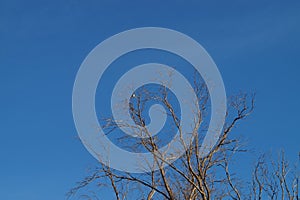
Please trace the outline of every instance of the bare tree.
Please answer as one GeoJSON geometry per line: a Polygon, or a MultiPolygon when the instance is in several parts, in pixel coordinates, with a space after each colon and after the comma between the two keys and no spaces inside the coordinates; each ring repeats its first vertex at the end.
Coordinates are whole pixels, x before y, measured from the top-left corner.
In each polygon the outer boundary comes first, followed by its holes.
{"type": "Polygon", "coordinates": [[[298,166],[296,163],[293,167],[290,167],[288,162],[285,157],[284,151],[281,151],[278,156],[278,158],[275,162],[271,159],[267,159],[266,156],[261,156],[257,162],[253,173],[252,190],[252,194],[250,199],[263,199],[267,197],[273,200],[278,199],[285,200],[283,199],[294,200],[299,200],[299,180],[300,176],[298,166]]]}
{"type": "MultiPolygon", "coordinates": [[[[98,188],[111,187],[117,200],[126,199],[156,199],[183,200],[238,199],[265,199],[266,195],[271,199],[278,199],[280,194],[282,199],[287,198],[291,200],[299,199],[299,175],[295,175],[292,182],[286,178],[290,173],[287,163],[282,155],[279,163],[273,163],[273,167],[278,167],[269,172],[265,161],[260,158],[255,167],[252,184],[246,188],[251,188],[251,192],[244,192],[243,187],[246,183],[240,185],[240,180],[230,169],[230,164],[233,158],[236,153],[242,153],[246,151],[240,141],[231,135],[232,131],[238,123],[247,117],[253,111],[254,105],[254,95],[240,94],[229,99],[230,108],[228,110],[226,123],[221,134],[213,148],[206,156],[202,156],[199,150],[204,137],[207,125],[204,120],[210,116],[207,114],[210,107],[209,94],[206,86],[195,78],[194,85],[194,89],[197,95],[199,106],[198,119],[195,123],[194,128],[194,140],[189,143],[183,143],[185,153],[178,159],[172,163],[158,151],[159,147],[164,145],[164,141],[148,132],[146,124],[146,112],[145,110],[147,103],[155,101],[164,106],[171,121],[168,125],[168,132],[175,133],[178,131],[182,134],[187,134],[181,132],[180,118],[168,90],[165,85],[154,91],[144,88],[133,95],[129,103],[130,113],[132,118],[137,126],[132,128],[139,135],[146,134],[150,137],[142,137],[133,141],[129,136],[123,136],[118,138],[119,141],[128,141],[121,144],[130,144],[122,146],[133,151],[143,151],[152,153],[155,161],[156,170],[149,172],[138,174],[124,172],[112,169],[106,165],[100,163],[91,175],[82,180],[68,193],[68,197],[71,197],[81,190],[88,187],[91,184],[96,183],[98,188]],[[141,131],[138,127],[143,127],[141,131]]],[[[103,127],[109,135],[118,129],[118,127],[127,125],[106,117],[103,121],[103,127]]]]}

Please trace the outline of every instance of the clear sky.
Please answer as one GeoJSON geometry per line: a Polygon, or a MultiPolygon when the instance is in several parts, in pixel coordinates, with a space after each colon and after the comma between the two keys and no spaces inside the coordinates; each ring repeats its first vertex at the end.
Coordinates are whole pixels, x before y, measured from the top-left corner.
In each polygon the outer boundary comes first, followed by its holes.
{"type": "MultiPolygon", "coordinates": [[[[72,116],[72,88],[77,71],[85,56],[99,43],[110,36],[125,30],[138,27],[153,26],[170,28],[187,34],[202,44],[216,62],[223,77],[226,89],[229,95],[239,91],[256,92],[256,108],[254,114],[235,130],[248,140],[249,146],[257,152],[262,152],[284,148],[289,158],[295,161],[300,148],[299,120],[300,53],[300,1],[246,1],[242,0],[230,1],[175,1],[142,1],[100,0],[34,1],[0,0],[0,181],[0,199],[25,200],[57,200],[65,198],[65,194],[75,183],[86,175],[86,168],[96,165],[97,161],[92,157],[78,140],[72,116]]],[[[103,195],[110,199],[109,193],[103,195]]]]}

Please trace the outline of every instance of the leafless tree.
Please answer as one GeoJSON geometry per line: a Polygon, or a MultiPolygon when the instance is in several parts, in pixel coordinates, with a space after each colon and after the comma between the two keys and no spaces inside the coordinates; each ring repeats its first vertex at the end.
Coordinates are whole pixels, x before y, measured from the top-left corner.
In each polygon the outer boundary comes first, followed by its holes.
{"type": "MultiPolygon", "coordinates": [[[[209,118],[208,112],[210,108],[209,93],[205,85],[195,78],[194,83],[194,89],[197,95],[199,106],[198,120],[195,123],[194,133],[195,137],[193,141],[189,144],[184,144],[185,152],[181,157],[171,164],[163,155],[157,153],[160,146],[165,144],[157,136],[135,139],[134,142],[124,142],[121,144],[131,144],[123,147],[134,151],[138,151],[142,150],[153,154],[157,170],[138,174],[119,171],[100,163],[90,175],[80,182],[68,193],[68,197],[72,197],[81,190],[94,183],[100,188],[110,187],[114,193],[115,199],[119,200],[124,199],[156,199],[183,200],[238,199],[266,199],[266,195],[271,199],[277,199],[286,197],[291,200],[299,199],[299,175],[294,175],[292,182],[286,178],[289,173],[288,165],[282,154],[280,158],[280,162],[271,164],[275,168],[269,171],[266,160],[259,159],[255,167],[252,184],[245,186],[247,183],[241,184],[241,179],[231,172],[230,164],[236,153],[242,153],[246,151],[241,143],[241,141],[231,134],[236,125],[248,116],[253,111],[254,105],[254,95],[242,94],[231,97],[228,102],[229,106],[225,125],[218,141],[210,152],[204,157],[199,153],[199,149],[203,140],[207,125],[204,120],[209,118]],[[251,192],[245,192],[245,188],[251,188],[251,192]]],[[[166,86],[162,86],[154,91],[144,88],[133,95],[129,103],[130,113],[136,125],[144,128],[142,133],[137,131],[137,134],[145,134],[152,135],[147,130],[145,112],[146,104],[152,101],[158,102],[165,107],[172,122],[168,124],[168,131],[172,133],[181,132],[180,119],[166,86]]],[[[116,130],[120,126],[127,126],[108,117],[103,120],[103,127],[109,135],[116,130]]],[[[123,141],[129,140],[130,136],[123,136],[117,139],[123,141]]]]}
{"type": "Polygon", "coordinates": [[[278,199],[285,200],[283,199],[294,200],[299,200],[299,180],[300,176],[299,171],[298,164],[296,164],[292,167],[289,166],[289,162],[286,160],[284,151],[281,151],[278,156],[278,158],[275,162],[273,159],[267,159],[265,155],[261,156],[257,162],[255,166],[253,174],[252,187],[252,195],[250,195],[250,199],[257,200],[268,198],[273,200],[278,199]]]}

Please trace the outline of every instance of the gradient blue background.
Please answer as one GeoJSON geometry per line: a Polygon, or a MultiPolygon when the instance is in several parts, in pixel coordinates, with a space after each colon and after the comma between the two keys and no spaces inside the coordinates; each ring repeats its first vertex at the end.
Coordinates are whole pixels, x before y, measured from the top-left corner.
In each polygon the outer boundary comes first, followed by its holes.
{"type": "MultiPolygon", "coordinates": [[[[249,146],[257,152],[275,151],[284,147],[290,160],[297,161],[300,137],[299,130],[300,96],[299,92],[300,54],[300,1],[212,1],[208,3],[204,1],[136,1],[95,1],[72,0],[62,1],[32,1],[0,0],[0,180],[0,199],[15,200],[57,200],[65,198],[65,194],[75,183],[86,175],[86,168],[94,166],[97,162],[76,138],[77,134],[73,122],[71,107],[71,99],[73,83],[78,69],[85,56],[99,43],[113,34],[132,28],[147,26],[156,26],[174,29],[189,35],[203,45],[216,62],[223,77],[228,95],[240,91],[257,92],[255,113],[235,130],[237,134],[242,134],[248,141],[249,146]]],[[[250,166],[253,160],[244,157],[238,164],[241,173],[250,174],[250,166]]],[[[101,195],[107,199],[111,199],[110,190],[101,195]]]]}

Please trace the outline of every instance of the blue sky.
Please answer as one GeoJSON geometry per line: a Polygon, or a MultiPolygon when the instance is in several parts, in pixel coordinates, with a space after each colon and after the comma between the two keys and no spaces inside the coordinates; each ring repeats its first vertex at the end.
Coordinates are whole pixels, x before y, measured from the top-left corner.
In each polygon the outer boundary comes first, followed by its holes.
{"type": "MultiPolygon", "coordinates": [[[[71,0],[63,1],[30,1],[2,0],[0,6],[0,135],[0,199],[42,200],[64,199],[67,191],[86,174],[86,169],[93,166],[97,163],[78,140],[72,116],[71,101],[73,83],[78,69],[85,56],[99,43],[110,36],[125,30],[138,27],[151,26],[170,28],[185,33],[202,44],[216,62],[223,77],[227,94],[233,94],[239,91],[256,92],[256,108],[254,114],[235,130],[247,138],[249,146],[257,152],[274,151],[284,147],[289,158],[295,161],[299,151],[300,134],[298,129],[300,108],[299,104],[300,100],[299,88],[300,82],[300,38],[300,1],[212,1],[208,3],[204,1],[118,1],[114,0],[96,1],[71,0]]],[[[105,197],[111,198],[108,191],[105,197]]]]}

